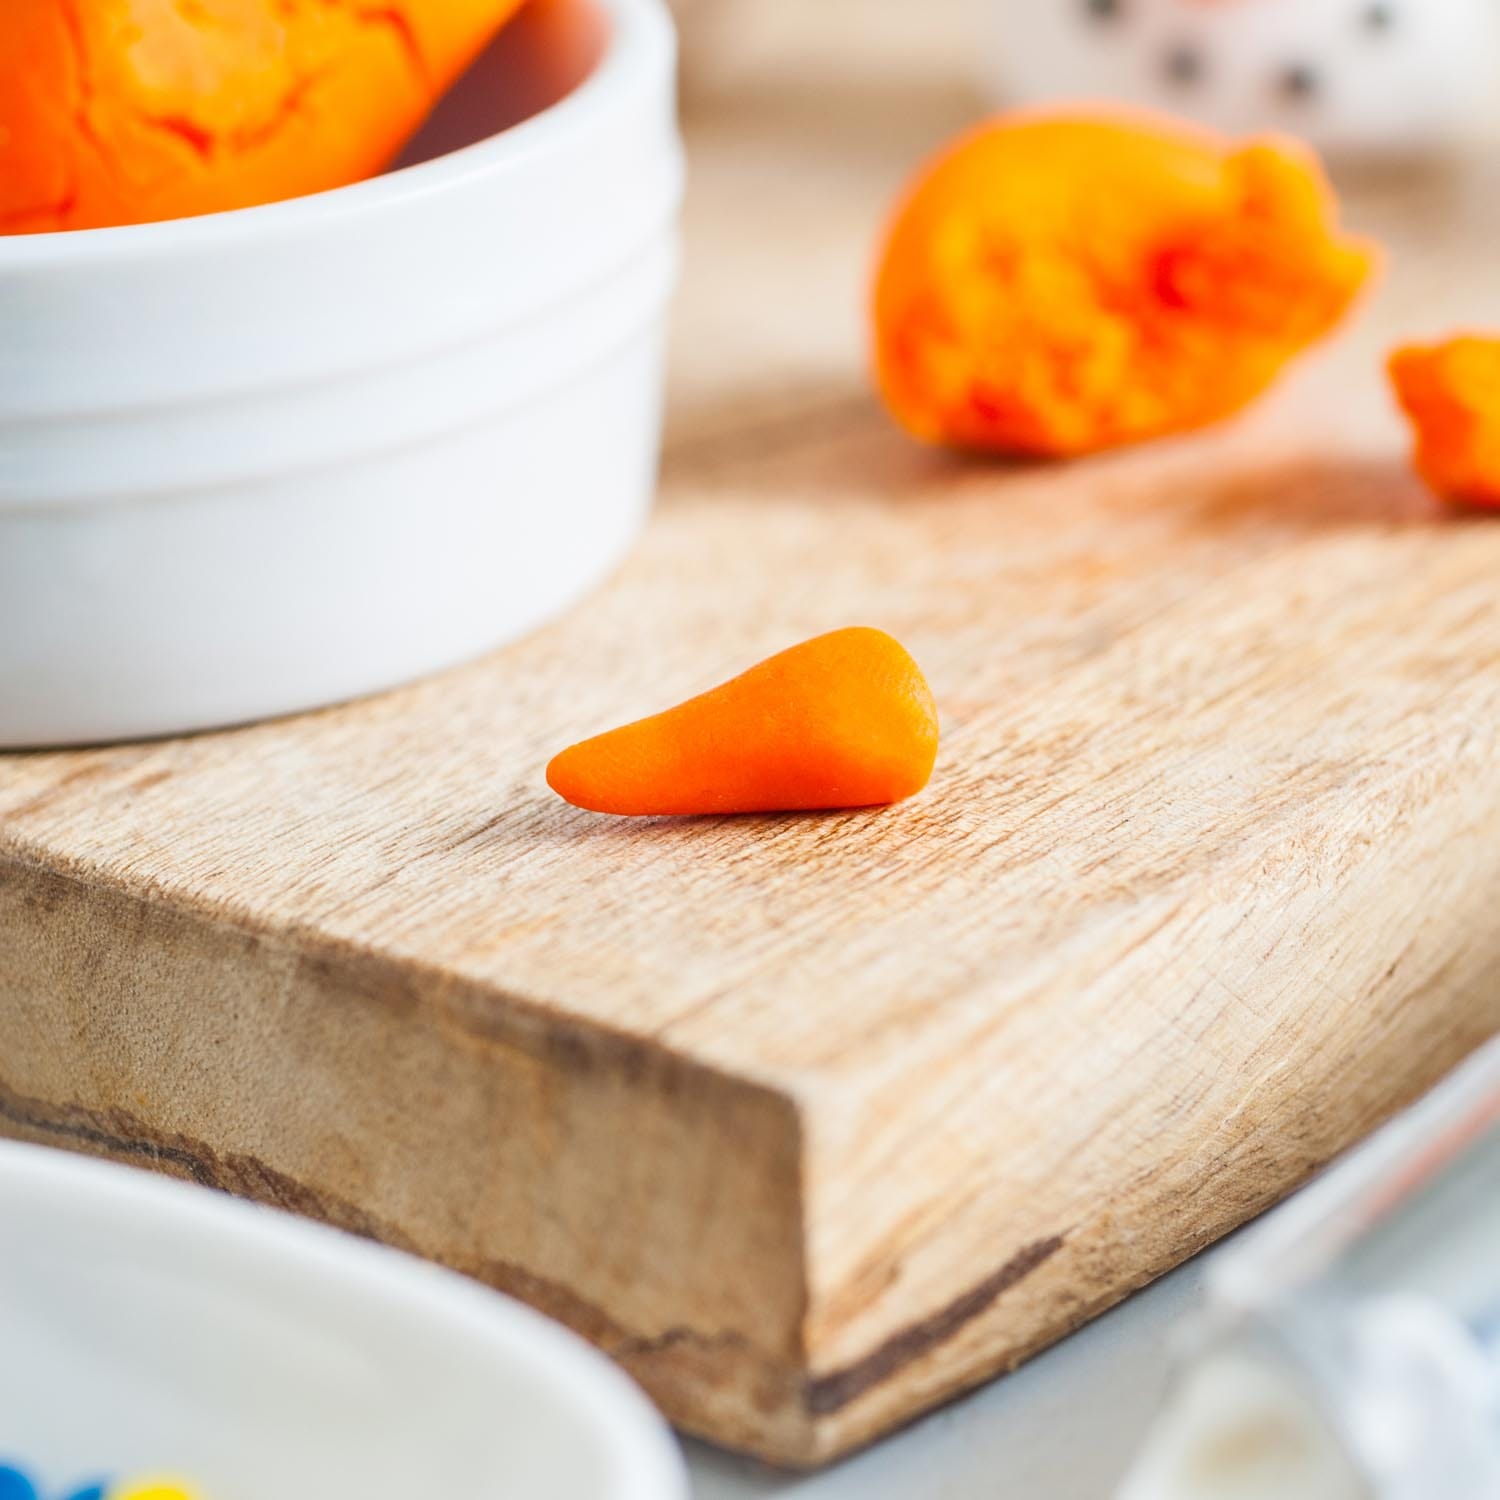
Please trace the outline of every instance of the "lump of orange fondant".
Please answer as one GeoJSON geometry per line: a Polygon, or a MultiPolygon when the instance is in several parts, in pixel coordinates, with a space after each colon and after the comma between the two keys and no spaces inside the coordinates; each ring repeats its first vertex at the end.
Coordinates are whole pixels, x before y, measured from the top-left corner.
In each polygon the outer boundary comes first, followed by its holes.
{"type": "Polygon", "coordinates": [[[0,5],[0,233],[70,229],[170,218],[272,201],[355,181],[384,167],[448,86],[520,0],[4,0],[0,5]]]}
{"type": "Polygon", "coordinates": [[[1337,230],[1336,202],[1313,156],[1293,143],[1267,140],[1233,146],[1192,128],[1146,116],[1077,114],[1005,118],[962,139],[924,172],[898,209],[884,246],[874,294],[874,348],[880,390],[896,419],[920,438],[984,450],[1051,455],[1075,454],[1194,427],[1233,413],[1265,389],[1291,357],[1335,326],[1372,267],[1373,249],[1337,230]]]}
{"type": "Polygon", "coordinates": [[[1459,503],[1500,508],[1500,336],[1467,334],[1433,345],[1409,345],[1396,349],[1389,358],[1388,370],[1395,392],[1416,433],[1415,464],[1422,477],[1440,494],[1459,503]]]}

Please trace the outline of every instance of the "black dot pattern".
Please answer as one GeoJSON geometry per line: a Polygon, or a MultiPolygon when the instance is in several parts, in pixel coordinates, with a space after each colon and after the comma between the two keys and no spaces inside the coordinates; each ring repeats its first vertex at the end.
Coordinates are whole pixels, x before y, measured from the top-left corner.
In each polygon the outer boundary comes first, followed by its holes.
{"type": "Polygon", "coordinates": [[[1199,49],[1189,44],[1180,44],[1169,49],[1162,59],[1162,72],[1168,82],[1177,87],[1188,87],[1201,82],[1207,70],[1205,57],[1199,49]]]}
{"type": "Polygon", "coordinates": [[[1299,102],[1310,100],[1319,92],[1320,84],[1318,72],[1311,64],[1298,62],[1289,65],[1283,69],[1277,80],[1278,91],[1287,99],[1299,102]]]}

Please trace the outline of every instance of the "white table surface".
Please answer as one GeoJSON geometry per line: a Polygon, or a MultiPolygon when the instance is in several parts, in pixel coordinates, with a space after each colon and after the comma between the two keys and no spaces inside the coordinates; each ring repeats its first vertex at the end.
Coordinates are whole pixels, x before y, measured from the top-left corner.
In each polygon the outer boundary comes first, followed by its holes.
{"type": "Polygon", "coordinates": [[[694,1500],[1107,1500],[1162,1395],[1167,1377],[1172,1333],[1198,1305],[1208,1255],[1183,1266],[1021,1368],[829,1470],[808,1476],[778,1473],[698,1444],[688,1445],[694,1500]]]}

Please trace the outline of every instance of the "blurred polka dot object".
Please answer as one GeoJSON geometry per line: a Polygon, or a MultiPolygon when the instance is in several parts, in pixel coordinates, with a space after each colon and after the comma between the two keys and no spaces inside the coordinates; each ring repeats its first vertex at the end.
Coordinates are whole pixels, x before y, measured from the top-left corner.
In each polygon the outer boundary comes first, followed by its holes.
{"type": "MultiPolygon", "coordinates": [[[[148,1477],[118,1481],[93,1481],[57,1494],[56,1500],[200,1500],[197,1492],[175,1479],[148,1477]]],[[[39,1486],[23,1469],[0,1462],[0,1500],[53,1500],[53,1495],[39,1486]]]]}
{"type": "Polygon", "coordinates": [[[1109,99],[1173,112],[1236,136],[1274,129],[1300,137],[1325,153],[1344,156],[1429,156],[1474,145],[1500,135],[1500,4],[1495,0],[982,0],[993,18],[992,70],[1001,103],[1010,104],[1109,99]]]}

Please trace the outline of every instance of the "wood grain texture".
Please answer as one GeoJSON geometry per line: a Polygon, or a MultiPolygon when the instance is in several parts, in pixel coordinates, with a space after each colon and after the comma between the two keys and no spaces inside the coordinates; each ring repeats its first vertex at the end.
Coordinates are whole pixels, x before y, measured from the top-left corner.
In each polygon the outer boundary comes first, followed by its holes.
{"type": "Polygon", "coordinates": [[[134,1161],[311,1214],[442,1260],[541,1305],[612,1351],[684,1426],[789,1463],[824,1460],[1016,1362],[1277,1199],[1500,1025],[1500,526],[1445,516],[1407,473],[1377,363],[1390,336],[1500,316],[1489,264],[1500,215],[1492,179],[1367,184],[1353,216],[1393,245],[1391,278],[1350,334],[1240,423],[1183,441],[1059,468],[968,463],[910,446],[874,410],[862,374],[860,286],[884,203],[908,167],[972,108],[941,76],[854,78],[803,92],[770,71],[699,107],[663,504],[641,549],[600,596],[527,642],[410,689],[299,719],[170,742],[0,758],[0,1130],[134,1161]],[[945,743],[928,793],[889,812],[641,823],[600,819],[557,803],[540,777],[549,753],[575,737],[677,699],[800,637],[853,621],[892,630],[925,666],[943,712],[945,743]]]}

